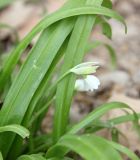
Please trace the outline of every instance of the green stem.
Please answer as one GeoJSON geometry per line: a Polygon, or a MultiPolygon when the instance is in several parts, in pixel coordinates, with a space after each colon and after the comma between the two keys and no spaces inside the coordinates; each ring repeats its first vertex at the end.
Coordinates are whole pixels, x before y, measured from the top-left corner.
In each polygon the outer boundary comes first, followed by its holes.
{"type": "Polygon", "coordinates": [[[63,74],[52,86],[48,89],[48,93],[52,90],[54,90],[57,86],[60,81],[64,79],[67,75],[71,73],[69,69],[68,71],[63,74]]]}
{"type": "Polygon", "coordinates": [[[35,114],[31,120],[29,124],[30,124],[31,127],[33,123],[43,112],[45,112],[47,110],[50,105],[55,99],[55,97],[54,97],[47,103],[37,112],[35,114]]]}

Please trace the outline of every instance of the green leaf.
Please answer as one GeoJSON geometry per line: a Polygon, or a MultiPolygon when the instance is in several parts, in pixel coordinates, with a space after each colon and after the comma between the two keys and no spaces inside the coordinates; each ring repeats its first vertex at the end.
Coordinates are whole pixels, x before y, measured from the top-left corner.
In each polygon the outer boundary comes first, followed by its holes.
{"type": "Polygon", "coordinates": [[[103,0],[102,6],[106,7],[111,9],[112,7],[112,1],[110,0],[103,0]]]}
{"type": "Polygon", "coordinates": [[[106,35],[110,40],[112,37],[112,29],[109,23],[105,22],[103,22],[102,25],[103,34],[106,35]]]}
{"type": "Polygon", "coordinates": [[[36,130],[39,128],[43,118],[48,110],[49,106],[48,106],[50,101],[51,102],[53,101],[56,90],[56,87],[54,88],[51,87],[55,84],[53,83],[51,84],[53,77],[54,73],[56,75],[58,73],[59,67],[57,66],[56,65],[64,54],[68,43],[69,37],[68,37],[63,44],[53,62],[50,67],[49,71],[46,74],[41,83],[41,84],[37,90],[31,102],[30,103],[28,111],[24,122],[22,123],[26,126],[30,126],[31,122],[35,121],[33,119],[36,119],[37,122],[34,123],[36,130]],[[35,113],[35,116],[32,117],[32,120],[31,119],[32,113],[33,115],[33,109],[35,113]]]}
{"type": "MultiPolygon", "coordinates": [[[[135,114],[127,114],[129,115],[120,116],[116,118],[114,118],[110,120],[108,120],[108,122],[113,124],[114,125],[119,125],[119,124],[131,121],[135,121],[136,117],[135,114]]],[[[140,114],[137,114],[137,115],[140,120],[140,114]]]]}
{"type": "Polygon", "coordinates": [[[84,159],[89,160],[91,159],[92,160],[93,158],[98,160],[101,159],[107,160],[112,159],[114,160],[115,159],[117,160],[122,159],[119,154],[119,153],[115,151],[117,150],[122,153],[127,155],[127,156],[133,160],[140,160],[132,151],[125,147],[121,145],[111,141],[109,141],[103,138],[99,137],[95,135],[89,135],[90,134],[86,135],[79,136],[73,135],[66,135],[61,138],[56,145],[49,150],[47,154],[47,156],[53,156],[54,154],[58,156],[63,156],[61,155],[65,154],[70,150],[74,151],[83,157],[84,159]],[[68,149],[68,150],[64,148],[65,147],[69,148],[68,149]],[[62,151],[64,152],[59,152],[62,151]],[[102,157],[103,155],[103,159],[102,157]],[[64,147],[61,147],[62,146],[64,147]]]}
{"type": "Polygon", "coordinates": [[[3,160],[2,153],[0,151],[0,160],[3,160]]]}
{"type": "Polygon", "coordinates": [[[42,156],[38,154],[34,154],[32,155],[24,155],[20,156],[17,160],[45,160],[47,159],[42,156]]]}
{"type": "Polygon", "coordinates": [[[13,132],[19,135],[23,138],[29,137],[29,131],[24,127],[20,125],[14,124],[12,125],[8,125],[1,127],[0,128],[0,132],[10,132],[8,131],[13,132]]]}
{"type": "Polygon", "coordinates": [[[113,146],[112,147],[121,152],[125,154],[130,158],[132,159],[130,160],[140,160],[140,158],[137,157],[132,151],[125,147],[121,145],[114,142],[108,141],[109,144],[113,146]]]}
{"type": "MultiPolygon", "coordinates": [[[[54,155],[57,155],[58,157],[63,155],[63,153],[61,152],[60,152],[62,148],[66,147],[69,150],[71,150],[75,152],[80,155],[80,156],[86,160],[102,160],[100,159],[107,160],[122,160],[122,159],[118,152],[108,143],[104,139],[94,135],[84,135],[80,136],[74,135],[66,135],[62,137],[55,146],[50,149],[47,153],[47,157],[50,157],[54,155]],[[62,146],[64,147],[61,147],[62,146]]],[[[64,152],[65,155],[67,153],[65,152],[64,152]]]]}
{"type": "Polygon", "coordinates": [[[102,116],[107,112],[112,109],[123,108],[121,109],[127,108],[127,109],[131,108],[127,105],[123,103],[119,102],[112,102],[110,103],[104,104],[99,107],[93,111],[87,116],[77,124],[72,127],[68,132],[68,133],[72,134],[76,133],[80,130],[87,126],[95,120],[99,119],[101,116],[102,116]]]}
{"type": "Polygon", "coordinates": [[[105,36],[110,39],[112,38],[112,30],[111,25],[105,20],[106,19],[100,16],[98,16],[96,20],[96,24],[98,24],[102,26],[102,31],[105,36]]]}
{"type": "Polygon", "coordinates": [[[112,141],[117,142],[119,142],[119,130],[117,128],[113,128],[112,127],[111,132],[112,141]]]}
{"type": "Polygon", "coordinates": [[[115,50],[109,45],[108,44],[104,44],[107,49],[108,49],[111,59],[112,68],[115,69],[117,66],[117,58],[115,50]]]}
{"type": "Polygon", "coordinates": [[[140,114],[137,114],[137,118],[135,112],[134,114],[129,114],[122,116],[117,117],[109,120],[106,121],[108,122],[104,122],[98,119],[93,122],[92,123],[88,125],[86,129],[87,133],[90,132],[95,132],[105,128],[111,128],[116,126],[117,125],[128,122],[132,122],[134,123],[138,117],[139,120],[140,118],[140,114]],[[94,127],[89,127],[92,126],[94,127]]]}
{"type": "Polygon", "coordinates": [[[62,158],[50,158],[46,160],[74,160],[71,158],[66,157],[62,158]]]}

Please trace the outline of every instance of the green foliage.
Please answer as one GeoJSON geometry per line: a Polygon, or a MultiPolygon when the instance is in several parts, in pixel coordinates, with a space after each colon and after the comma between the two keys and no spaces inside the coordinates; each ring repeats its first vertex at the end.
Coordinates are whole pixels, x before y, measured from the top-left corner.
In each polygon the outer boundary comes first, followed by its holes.
{"type": "MultiPolygon", "coordinates": [[[[0,159],[4,158],[4,160],[18,160],[70,160],[75,158],[68,152],[72,151],[87,160],[98,160],[102,159],[107,160],[112,159],[121,160],[122,157],[119,151],[124,153],[133,160],[139,160],[136,155],[126,148],[116,143],[104,139],[95,135],[96,131],[108,127],[115,127],[115,125],[131,120],[138,129],[138,120],[140,116],[135,113],[131,114],[104,122],[99,119],[109,110],[118,108],[131,110],[129,106],[123,103],[115,102],[104,104],[94,110],[82,120],[78,123],[72,126],[69,124],[69,112],[74,92],[74,88],[76,79],[76,75],[69,70],[82,62],[87,51],[103,44],[108,50],[111,58],[112,66],[116,67],[116,55],[112,47],[108,44],[97,41],[88,43],[89,37],[92,31],[97,24],[101,25],[103,33],[107,38],[111,39],[112,33],[111,27],[107,20],[110,18],[114,18],[124,24],[126,31],[126,26],[124,20],[119,14],[112,10],[112,4],[110,0],[70,0],[64,4],[64,6],[54,13],[43,18],[21,42],[17,46],[3,63],[0,73],[0,95],[4,100],[3,105],[0,111],[0,150],[2,154],[0,154],[0,159]],[[53,126],[52,133],[48,134],[43,134],[40,127],[43,118],[53,102],[55,107],[54,112],[53,126]],[[12,78],[15,73],[15,69],[25,49],[35,36],[41,32],[39,39],[30,51],[25,61],[19,69],[20,69],[18,73],[16,71],[16,77],[12,78]],[[90,126],[90,130],[86,129],[90,126]],[[29,136],[29,138],[21,139],[29,136]],[[63,62],[62,66],[59,64],[63,62]],[[97,125],[93,127],[94,123],[97,125]],[[90,134],[85,134],[85,132],[90,134]]],[[[117,139],[115,134],[113,139],[117,139]]]]}
{"type": "Polygon", "coordinates": [[[80,136],[74,135],[65,135],[59,140],[57,144],[48,151],[47,156],[48,157],[54,155],[58,155],[56,156],[60,157],[64,154],[70,150],[72,150],[74,151],[83,157],[84,159],[91,160],[94,158],[95,160],[104,159],[106,160],[111,159],[122,160],[122,159],[118,151],[119,151],[125,154],[130,158],[134,160],[138,160],[139,158],[131,151],[125,147],[122,146],[114,142],[108,141],[103,138],[93,135],[84,135],[80,136]],[[61,149],[60,148],[58,153],[58,147],[59,147],[62,146],[61,149]],[[68,148],[69,149],[65,149],[64,147],[68,148]],[[61,151],[63,152],[60,152],[61,151]]]}
{"type": "Polygon", "coordinates": [[[35,155],[24,155],[18,158],[17,160],[44,160],[46,159],[42,156],[38,154],[33,154],[35,155]]]}
{"type": "Polygon", "coordinates": [[[25,128],[19,125],[15,124],[16,125],[9,125],[0,127],[0,132],[10,132],[8,131],[13,132],[19,135],[23,138],[29,137],[29,131],[25,128]]]}
{"type": "Polygon", "coordinates": [[[3,160],[2,153],[0,151],[0,160],[3,160]]]}

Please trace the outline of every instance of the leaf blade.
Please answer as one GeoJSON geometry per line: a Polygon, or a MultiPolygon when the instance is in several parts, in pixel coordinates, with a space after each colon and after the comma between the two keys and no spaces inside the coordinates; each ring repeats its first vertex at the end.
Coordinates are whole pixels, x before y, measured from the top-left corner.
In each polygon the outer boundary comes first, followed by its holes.
{"type": "Polygon", "coordinates": [[[119,108],[129,108],[129,106],[123,103],[119,102],[111,102],[113,103],[109,103],[101,105],[100,107],[96,109],[92,112],[86,117],[77,124],[71,128],[68,132],[69,134],[73,134],[76,133],[81,129],[85,127],[93,121],[97,119],[107,112],[112,109],[119,108]]]}
{"type": "Polygon", "coordinates": [[[29,133],[30,134],[28,130],[24,127],[20,125],[15,124],[13,125],[9,125],[0,127],[0,133],[5,132],[10,132],[8,131],[13,132],[19,135],[24,139],[24,138],[29,137],[29,133]]]}
{"type": "Polygon", "coordinates": [[[107,145],[108,143],[102,138],[98,137],[94,135],[84,135],[80,136],[74,135],[64,135],[53,148],[48,151],[47,156],[48,157],[50,157],[54,155],[61,156],[64,154],[65,154],[70,150],[71,150],[77,153],[82,157],[87,160],[93,160],[93,159],[97,160],[102,159],[107,160],[111,159],[118,160],[122,160],[122,159],[118,153],[118,152],[113,149],[110,144],[108,145],[107,145]],[[64,149],[65,148],[58,148],[62,146],[63,147],[69,148],[68,149],[68,150],[64,149]],[[57,152],[57,150],[54,149],[59,149],[59,152],[57,152]],[[60,152],[63,151],[65,152],[60,152]]]}

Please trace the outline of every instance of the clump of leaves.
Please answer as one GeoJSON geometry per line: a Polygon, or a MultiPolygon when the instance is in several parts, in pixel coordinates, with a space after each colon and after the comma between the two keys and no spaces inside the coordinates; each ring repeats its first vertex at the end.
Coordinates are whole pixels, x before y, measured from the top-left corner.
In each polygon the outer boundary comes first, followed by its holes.
{"type": "MultiPolygon", "coordinates": [[[[1,96],[4,102],[1,110],[0,111],[0,158],[8,160],[46,160],[70,160],[74,158],[69,156],[68,152],[73,151],[82,157],[87,160],[102,160],[122,160],[120,152],[128,155],[131,159],[136,160],[140,159],[135,154],[128,149],[115,142],[107,140],[96,135],[96,131],[108,127],[115,127],[115,125],[127,121],[133,121],[136,126],[139,116],[134,111],[129,115],[112,120],[109,120],[105,126],[103,122],[98,123],[100,119],[108,110],[119,108],[132,110],[130,107],[123,103],[119,102],[115,102],[104,104],[93,111],[77,124],[71,126],[69,122],[69,112],[74,92],[77,75],[69,70],[73,67],[81,63],[89,47],[88,39],[92,31],[97,24],[102,24],[103,32],[108,38],[111,38],[111,28],[108,22],[109,18],[114,18],[124,24],[126,29],[125,23],[123,19],[119,14],[112,10],[112,4],[110,0],[69,0],[64,5],[64,6],[54,13],[43,18],[40,22],[19,44],[13,51],[4,63],[0,72],[0,90],[1,96]],[[41,134],[40,128],[41,122],[50,105],[53,102],[55,102],[55,107],[52,134],[41,134]],[[32,49],[30,50],[25,62],[22,65],[19,72],[14,78],[13,74],[16,66],[23,52],[35,36],[40,33],[41,33],[40,37],[32,49]],[[61,67],[58,63],[63,60],[63,64],[61,67]],[[54,82],[54,76],[57,76],[57,80],[54,82]],[[92,129],[96,122],[96,129],[92,129]],[[87,127],[91,128],[88,133],[87,127]]],[[[111,57],[115,57],[113,53],[111,57]]],[[[113,65],[115,58],[113,58],[113,65]]]]}

